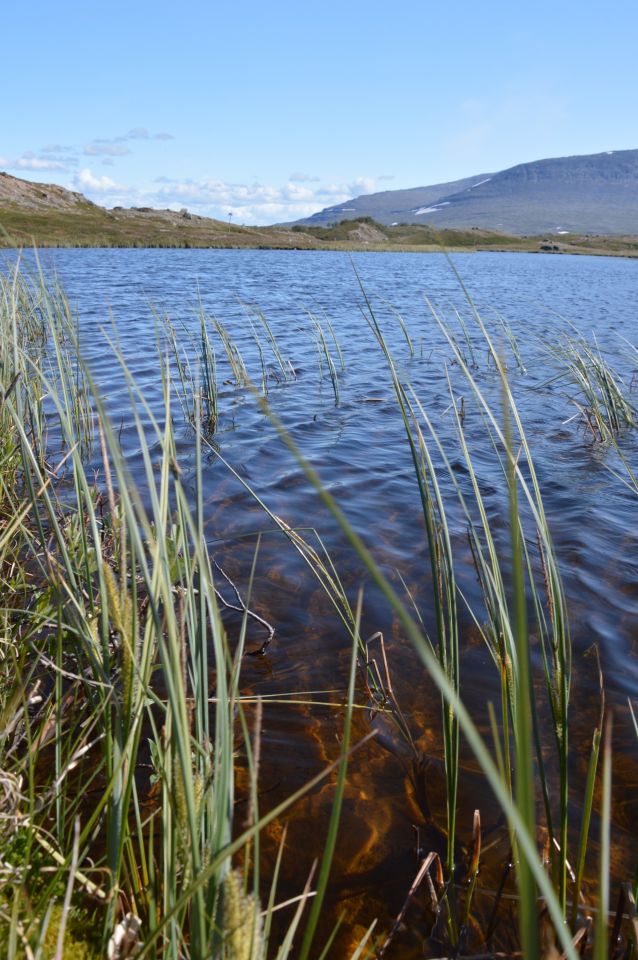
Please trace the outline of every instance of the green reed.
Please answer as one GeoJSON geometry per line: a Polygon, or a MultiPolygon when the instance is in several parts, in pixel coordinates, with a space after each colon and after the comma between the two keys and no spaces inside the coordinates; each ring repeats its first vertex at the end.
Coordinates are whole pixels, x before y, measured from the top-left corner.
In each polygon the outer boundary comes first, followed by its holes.
{"type": "MultiPolygon", "coordinates": [[[[338,406],[340,401],[339,382],[337,369],[333,359],[322,327],[317,318],[310,314],[310,318],[313,324],[316,337],[318,356],[319,356],[320,378],[323,378],[322,365],[322,359],[325,360],[333,390],[336,405],[338,406]]],[[[343,370],[343,359],[340,351],[337,345],[342,367],[343,370]]],[[[336,345],[337,342],[333,332],[333,339],[336,345]]]]}
{"type": "Polygon", "coordinates": [[[208,432],[214,432],[218,421],[218,393],[216,359],[214,348],[211,342],[205,317],[202,310],[200,314],[200,366],[201,388],[201,419],[208,432]]]}
{"type": "Polygon", "coordinates": [[[234,381],[236,386],[246,386],[250,381],[248,371],[239,348],[233,339],[225,325],[217,317],[212,317],[211,319],[214,328],[219,337],[228,360],[234,381]]]}
{"type": "MultiPolygon", "coordinates": [[[[237,938],[225,921],[252,903],[254,932],[244,959],[266,957],[259,901],[242,899],[231,858],[257,843],[261,829],[303,794],[303,788],[233,840],[234,778],[240,671],[245,622],[237,650],[231,651],[218,608],[212,559],[205,540],[202,447],[207,431],[203,397],[194,405],[195,463],[194,495],[183,486],[174,439],[172,363],[159,359],[165,399],[162,420],[156,419],[113,342],[109,348],[129,390],[132,427],[137,431],[146,489],[144,501],[133,481],[99,389],[81,363],[65,300],[47,296],[45,287],[10,277],[1,282],[2,370],[2,425],[0,567],[4,591],[2,615],[8,639],[3,662],[1,751],[5,782],[13,784],[10,833],[1,834],[3,861],[11,865],[13,897],[0,890],[0,937],[9,957],[41,952],[52,937],[59,955],[102,955],[124,936],[138,940],[138,956],[203,959],[213,954],[237,957],[237,938]],[[99,436],[100,487],[85,467],[93,436],[99,436]],[[90,922],[91,937],[77,940],[77,910],[90,922]],[[149,804],[143,784],[150,769],[157,799],[149,804]],[[53,481],[64,471],[62,488],[53,481]]],[[[309,887],[276,955],[289,956],[310,893],[309,887]]],[[[342,749],[337,797],[342,795],[349,744],[342,749]]],[[[321,879],[324,890],[330,858],[327,852],[321,879]]],[[[309,789],[330,773],[331,768],[314,778],[309,789]]],[[[345,699],[351,716],[353,690],[345,699]]],[[[311,922],[305,943],[315,939],[311,922]]],[[[252,795],[258,796],[253,768],[252,795]]],[[[251,745],[243,744],[250,763],[251,745]]]]}
{"type": "Polygon", "coordinates": [[[267,339],[277,363],[282,377],[284,381],[288,380],[291,376],[293,379],[295,375],[293,366],[288,359],[284,358],[277,339],[270,324],[261,310],[257,310],[256,315],[257,319],[262,328],[265,332],[267,339]]]}
{"type": "MultiPolygon", "coordinates": [[[[405,430],[416,476],[429,549],[435,625],[435,638],[431,646],[452,688],[458,695],[460,679],[458,621],[456,606],[457,597],[451,543],[441,491],[430,454],[406,390],[401,382],[375,313],[364,287],[360,284],[368,312],[371,327],[386,358],[405,430]]],[[[459,744],[458,721],[448,701],[442,704],[442,718],[446,780],[447,826],[447,867],[450,878],[455,875],[456,815],[458,794],[459,744]]]]}
{"type": "Polygon", "coordinates": [[[333,326],[328,316],[324,313],[323,319],[327,327],[332,339],[339,362],[339,365],[342,372],[345,372],[346,368],[345,360],[342,351],[340,344],[333,326]]]}
{"type": "Polygon", "coordinates": [[[407,325],[401,313],[390,303],[386,300],[382,300],[384,307],[390,311],[397,321],[399,327],[408,347],[410,357],[414,359],[415,353],[414,344],[407,325]]]}
{"type": "Polygon", "coordinates": [[[571,400],[580,412],[583,421],[596,441],[613,441],[623,430],[636,425],[638,421],[638,413],[627,395],[627,390],[621,378],[605,358],[597,342],[590,344],[578,333],[574,338],[565,336],[551,352],[560,365],[560,373],[557,379],[565,379],[576,387],[580,393],[571,400]]]}

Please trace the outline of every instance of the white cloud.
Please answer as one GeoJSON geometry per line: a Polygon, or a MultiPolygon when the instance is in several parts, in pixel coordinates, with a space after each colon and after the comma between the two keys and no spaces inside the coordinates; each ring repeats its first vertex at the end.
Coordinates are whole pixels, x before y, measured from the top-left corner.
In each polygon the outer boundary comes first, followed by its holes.
{"type": "Polygon", "coordinates": [[[150,135],[148,129],[144,127],[136,127],[129,130],[127,134],[120,139],[148,139],[150,135]]]}
{"type": "Polygon", "coordinates": [[[264,225],[304,218],[322,208],[315,203],[301,204],[272,203],[253,204],[234,206],[229,206],[228,210],[210,214],[220,219],[225,219],[228,212],[233,212],[233,222],[250,225],[264,225]]]}
{"type": "MultiPolygon", "coordinates": [[[[127,133],[113,137],[103,137],[95,138],[84,146],[82,153],[86,156],[96,157],[100,156],[115,157],[121,157],[132,153],[131,149],[124,144],[131,141],[146,141],[153,140],[166,141],[174,139],[173,135],[167,132],[151,133],[146,127],[139,126],[130,129],[127,133]]],[[[66,148],[52,144],[42,149],[44,153],[71,151],[74,148],[66,148]]]]}
{"type": "Polygon", "coordinates": [[[81,148],[55,143],[51,143],[44,145],[37,155],[31,152],[23,154],[24,159],[37,158],[62,162],[66,164],[77,164],[77,156],[104,157],[121,157],[132,153],[131,149],[124,144],[131,141],[167,141],[175,138],[171,133],[163,132],[152,133],[145,127],[140,126],[129,129],[125,134],[112,137],[96,137],[81,148]]]}
{"type": "Polygon", "coordinates": [[[290,182],[319,182],[320,178],[306,173],[300,172],[294,172],[290,174],[289,179],[290,182]]]}
{"type": "Polygon", "coordinates": [[[42,150],[39,154],[40,159],[62,163],[65,165],[76,165],[78,162],[78,157],[74,154],[50,153],[42,150]]]}
{"type": "MultiPolygon", "coordinates": [[[[101,174],[88,167],[84,167],[74,174],[70,187],[83,193],[100,204],[178,209],[185,207],[195,214],[226,220],[231,212],[234,223],[265,224],[297,220],[308,216],[326,207],[342,203],[362,193],[374,190],[376,181],[367,177],[358,177],[348,183],[322,183],[309,178],[302,181],[290,179],[281,185],[276,186],[255,181],[240,183],[211,178],[178,180],[165,176],[158,177],[143,188],[126,187],[105,174],[101,174]]],[[[101,164],[113,165],[113,158],[109,155],[98,158],[101,164]]]]}
{"type": "Polygon", "coordinates": [[[164,181],[156,193],[157,200],[172,202],[182,201],[204,206],[218,205],[227,206],[242,206],[255,203],[266,204],[280,201],[283,191],[277,188],[256,183],[250,184],[241,184],[208,179],[201,181],[164,181]]]}
{"type": "Polygon", "coordinates": [[[78,164],[78,157],[85,156],[92,157],[117,158],[131,154],[131,149],[126,144],[130,141],[166,141],[174,139],[173,134],[166,132],[151,133],[146,127],[140,126],[129,129],[125,134],[112,137],[96,137],[81,148],[55,143],[49,143],[36,153],[29,151],[23,154],[21,160],[11,165],[22,169],[43,170],[62,170],[78,164]]]}
{"type": "Polygon", "coordinates": [[[12,169],[52,171],[57,170],[62,171],[67,169],[66,164],[60,161],[25,155],[16,161],[8,164],[12,169]]]}
{"type": "Polygon", "coordinates": [[[348,192],[347,187],[343,184],[328,183],[319,188],[316,192],[319,197],[324,197],[331,205],[341,201],[336,199],[337,197],[345,199],[351,198],[352,194],[348,192]]]}
{"type": "Polygon", "coordinates": [[[105,175],[97,177],[88,168],[84,168],[75,175],[73,183],[75,189],[82,191],[93,191],[101,194],[108,193],[112,193],[125,191],[125,188],[118,184],[109,177],[105,175]]]}
{"type": "Polygon", "coordinates": [[[60,153],[71,153],[74,149],[73,147],[68,145],[52,144],[47,144],[41,148],[41,153],[53,154],[60,153]]]}
{"type": "Polygon", "coordinates": [[[325,184],[316,190],[317,196],[325,198],[328,205],[333,205],[363,194],[368,194],[374,192],[376,188],[376,179],[368,177],[358,177],[348,183],[331,183],[325,184]]]}
{"type": "Polygon", "coordinates": [[[108,141],[103,141],[99,140],[85,145],[83,152],[89,156],[121,156],[132,153],[126,146],[108,141]]]}
{"type": "Polygon", "coordinates": [[[352,195],[357,195],[368,194],[374,192],[376,187],[375,179],[367,177],[358,177],[347,185],[348,192],[352,195]]]}
{"type": "Polygon", "coordinates": [[[349,183],[320,184],[310,177],[300,181],[291,177],[283,186],[277,187],[256,182],[250,183],[235,183],[212,179],[179,181],[160,176],[154,181],[155,189],[136,196],[135,204],[179,208],[185,206],[197,214],[225,219],[231,212],[235,222],[242,223],[264,224],[299,219],[310,215],[326,207],[341,203],[364,192],[372,192],[375,188],[375,179],[359,177],[349,183]]]}
{"type": "Polygon", "coordinates": [[[307,201],[314,198],[314,191],[310,188],[301,186],[295,183],[288,183],[282,190],[282,194],[283,198],[291,202],[296,202],[307,201]]]}
{"type": "Polygon", "coordinates": [[[151,139],[158,140],[170,140],[175,139],[173,135],[167,132],[160,132],[151,134],[146,127],[139,126],[131,129],[125,134],[116,137],[109,141],[106,140],[101,142],[106,142],[119,143],[132,140],[147,140],[151,139]]]}

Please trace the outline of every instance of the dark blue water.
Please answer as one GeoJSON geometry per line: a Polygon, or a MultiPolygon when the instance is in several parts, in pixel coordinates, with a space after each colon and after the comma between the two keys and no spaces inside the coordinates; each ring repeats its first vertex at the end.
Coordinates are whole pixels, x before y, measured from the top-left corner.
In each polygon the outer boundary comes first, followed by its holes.
{"type": "MultiPolygon", "coordinates": [[[[615,848],[620,872],[636,851],[625,835],[636,809],[622,801],[635,778],[636,742],[628,721],[627,698],[638,699],[637,627],[638,621],[638,493],[622,482],[627,472],[614,446],[593,440],[574,402],[580,395],[551,353],[565,336],[583,335],[619,373],[630,400],[638,357],[638,262],[623,259],[502,254],[453,255],[453,265],[442,255],[267,251],[59,250],[44,253],[45,270],[57,273],[78,316],[84,353],[122,433],[123,446],[136,473],[137,439],[131,425],[128,393],[101,330],[116,338],[151,410],[164,408],[156,345],[164,336],[158,317],[171,318],[184,356],[194,361],[201,315],[218,318],[231,334],[256,387],[262,386],[265,365],[269,404],[402,595],[413,599],[431,628],[431,588],[424,527],[412,464],[385,357],[370,327],[371,306],[403,381],[410,384],[437,432],[463,493],[472,494],[450,401],[463,402],[465,428],[490,518],[507,555],[507,502],[502,472],[482,411],[434,314],[445,322],[500,422],[501,386],[473,311],[477,310],[508,365],[509,377],[531,449],[569,601],[573,647],[573,703],[574,783],[581,777],[598,708],[597,649],[604,674],[607,702],[616,708],[618,748],[625,766],[617,790],[618,825],[615,848]],[[338,377],[338,398],[318,343],[316,321],[321,325],[338,377]],[[271,346],[260,312],[275,334],[284,369],[271,346]]],[[[216,555],[238,586],[246,583],[258,530],[264,533],[252,603],[277,629],[266,656],[246,662],[244,692],[264,694],[343,689],[349,641],[321,590],[303,562],[248,491],[210,449],[206,463],[207,530],[216,555]]],[[[389,730],[354,760],[335,882],[351,912],[349,930],[398,908],[414,874],[414,823],[418,821],[401,748],[389,730]]],[[[222,346],[216,339],[220,414],[212,445],[267,506],[316,546],[318,532],[352,600],[367,577],[249,388],[235,386],[222,346]]],[[[341,716],[329,707],[265,707],[262,783],[274,803],[336,756],[341,716]]],[[[440,744],[438,697],[382,599],[367,585],[363,618],[363,635],[384,631],[394,686],[424,756],[432,757],[432,792],[436,795],[440,744]]],[[[479,723],[486,723],[485,701],[498,699],[498,677],[469,613],[463,613],[462,690],[479,723]]],[[[479,621],[483,613],[463,515],[436,445],[430,442],[439,473],[458,565],[457,581],[479,621]]],[[[317,851],[302,844],[306,831],[328,819],[330,789],[304,800],[293,823],[306,867],[317,851]]],[[[471,757],[465,757],[469,789],[461,799],[460,832],[470,836],[472,808],[490,796],[474,783],[471,757]]],[[[187,477],[193,466],[193,433],[175,405],[180,465],[187,477]]],[[[628,462],[636,468],[637,439],[629,430],[618,441],[628,462]]],[[[368,732],[370,717],[361,713],[357,733],[368,732]]],[[[257,627],[251,643],[261,644],[257,627]]]]}

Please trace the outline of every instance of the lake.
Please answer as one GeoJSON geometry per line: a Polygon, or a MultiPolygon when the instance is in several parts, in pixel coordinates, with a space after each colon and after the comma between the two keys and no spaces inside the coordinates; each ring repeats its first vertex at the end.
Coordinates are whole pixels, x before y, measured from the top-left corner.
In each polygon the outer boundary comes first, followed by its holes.
{"type": "MultiPolygon", "coordinates": [[[[134,476],[143,483],[137,436],[131,423],[129,393],[104,339],[115,337],[152,413],[164,409],[156,343],[166,344],[161,318],[170,317],[183,359],[195,365],[201,314],[221,320],[257,389],[265,385],[269,406],[335,498],[396,589],[432,632],[432,584],[419,490],[386,359],[370,327],[367,297],[404,383],[410,384],[435,429],[450,466],[429,437],[453,541],[460,601],[462,694],[480,728],[488,731],[487,703],[500,701],[499,677],[478,628],[484,612],[462,509],[451,476],[466,497],[472,494],[451,398],[463,409],[463,426],[498,547],[508,556],[507,490],[483,415],[454,351],[455,344],[498,417],[502,387],[473,314],[477,309],[508,366],[508,375],[530,446],[567,594],[573,653],[571,802],[577,811],[599,704],[598,651],[608,707],[615,708],[613,865],[616,877],[633,877],[638,848],[634,834],[638,747],[626,703],[638,693],[636,642],[638,618],[638,495],[623,482],[627,470],[612,444],[594,440],[577,406],[583,399],[554,355],[565,337],[583,336],[621,376],[630,401],[638,364],[638,263],[623,259],[484,253],[444,255],[316,252],[113,250],[43,250],[45,272],[56,271],[77,315],[83,353],[103,393],[134,476]],[[447,322],[452,345],[433,314],[447,322]]],[[[417,851],[443,850],[444,791],[439,695],[386,604],[249,387],[233,383],[233,371],[209,318],[217,358],[218,418],[205,463],[207,535],[221,569],[219,590],[232,603],[233,587],[246,591],[258,533],[262,533],[250,607],[275,628],[274,638],[262,655],[244,658],[242,693],[265,698],[261,736],[261,810],[268,810],[338,756],[350,641],[320,584],[253,495],[316,548],[325,547],[352,604],[363,586],[362,637],[382,631],[393,688],[422,761],[417,774],[405,742],[369,699],[363,682],[357,688],[356,736],[379,733],[353,757],[332,883],[332,909],[345,914],[340,951],[377,916],[385,928],[400,909],[418,866],[417,851]]],[[[302,799],[291,816],[281,895],[299,893],[328,823],[333,788],[329,783],[302,799]]],[[[468,749],[463,746],[458,835],[469,844],[474,807],[481,808],[486,843],[495,841],[483,873],[486,907],[506,855],[499,813],[468,749]]],[[[179,466],[186,477],[195,470],[193,432],[175,400],[179,466]]],[[[402,935],[403,956],[421,956],[425,936],[421,906],[402,935]]],[[[619,441],[624,458],[636,468],[636,432],[624,430],[619,441]]],[[[250,651],[259,651],[267,632],[255,619],[249,630],[250,651]]],[[[263,856],[272,859],[280,826],[270,830],[263,856]]],[[[230,608],[225,613],[231,638],[241,619],[230,608]]],[[[383,662],[379,640],[373,640],[370,655],[383,662]]],[[[240,776],[237,804],[241,820],[242,785],[240,776]]]]}

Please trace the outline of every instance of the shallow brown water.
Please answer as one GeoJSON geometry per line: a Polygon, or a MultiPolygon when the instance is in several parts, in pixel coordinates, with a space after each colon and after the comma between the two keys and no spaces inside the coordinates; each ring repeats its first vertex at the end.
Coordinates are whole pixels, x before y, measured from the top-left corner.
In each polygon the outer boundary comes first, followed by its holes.
{"type": "MultiPolygon", "coordinates": [[[[362,298],[349,259],[339,254],[232,251],[73,251],[53,251],[49,255],[78,311],[86,356],[107,398],[135,476],[142,479],[136,438],[128,417],[128,397],[98,329],[113,316],[125,356],[151,407],[159,408],[162,400],[149,302],[196,333],[198,288],[204,308],[220,317],[232,332],[256,383],[262,375],[245,307],[262,308],[297,375],[284,382],[261,331],[270,374],[269,402],[399,592],[406,598],[402,577],[428,628],[432,627],[431,584],[424,526],[409,452],[383,356],[361,312],[362,298]],[[345,360],[337,406],[324,362],[322,376],[308,308],[321,321],[332,348],[324,316],[331,320],[345,360]]],[[[595,331],[609,358],[631,383],[636,359],[622,338],[637,344],[637,263],[622,260],[487,254],[454,258],[497,342],[508,349],[493,311],[504,314],[518,340],[527,372],[520,371],[510,353],[511,380],[534,457],[570,606],[573,660],[571,777],[574,837],[593,729],[598,717],[598,674],[592,647],[599,648],[608,704],[615,709],[613,863],[616,880],[633,877],[638,851],[633,827],[637,814],[638,744],[630,724],[626,698],[637,695],[638,556],[636,550],[638,499],[610,471],[623,469],[611,450],[590,440],[576,418],[569,386],[553,380],[556,370],[543,351],[572,320],[588,338],[595,331]]],[[[418,852],[444,851],[445,801],[439,697],[391,613],[248,390],[221,386],[221,420],[214,440],[223,456],[275,513],[311,541],[318,530],[353,604],[359,587],[364,586],[363,637],[383,631],[396,699],[406,716],[420,763],[385,715],[374,714],[361,677],[358,681],[355,738],[378,732],[352,759],[324,929],[342,912],[345,918],[331,957],[350,956],[352,946],[375,917],[381,941],[400,909],[418,867],[418,852]]],[[[216,558],[238,586],[246,585],[258,531],[263,533],[251,605],[277,629],[264,657],[246,657],[242,693],[264,697],[260,780],[262,812],[283,799],[339,756],[350,640],[316,579],[260,507],[211,450],[205,467],[207,530],[216,558]],[[295,693],[306,703],[268,703],[295,693]]],[[[404,378],[410,381],[438,431],[463,492],[471,492],[449,408],[447,373],[466,405],[466,429],[491,520],[507,553],[507,506],[503,479],[476,404],[424,302],[424,292],[453,323],[456,307],[470,326],[481,390],[499,407],[499,386],[459,285],[443,256],[371,254],[357,256],[357,265],[404,378]],[[400,310],[415,346],[413,358],[387,301],[400,310]]],[[[486,852],[476,900],[476,914],[484,932],[508,853],[503,821],[468,749],[463,746],[459,810],[459,883],[475,807],[481,809],[486,852]]],[[[281,896],[298,894],[321,847],[331,808],[334,778],[307,795],[290,814],[281,896]]],[[[469,614],[462,611],[462,693],[478,726],[488,733],[487,701],[499,701],[499,676],[469,614]]],[[[482,610],[463,517],[449,481],[440,470],[461,590],[480,618],[482,610]]],[[[438,955],[424,894],[418,896],[388,956],[438,955]]],[[[194,470],[192,432],[176,415],[179,462],[186,477],[194,470]]],[[[495,943],[509,949],[512,901],[504,900],[495,943]]],[[[283,825],[275,824],[264,839],[264,858],[271,862],[283,825]]],[[[539,692],[543,750],[552,750],[548,711],[539,692]]],[[[627,460],[636,464],[636,438],[629,434],[621,440],[627,460]]],[[[250,646],[260,647],[264,632],[253,624],[250,646]]],[[[219,383],[230,375],[219,348],[219,383]]],[[[238,819],[244,815],[240,775],[238,819]]],[[[228,616],[230,637],[238,625],[228,616]]]]}

